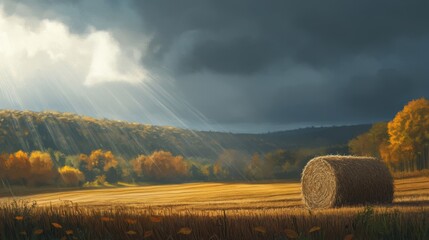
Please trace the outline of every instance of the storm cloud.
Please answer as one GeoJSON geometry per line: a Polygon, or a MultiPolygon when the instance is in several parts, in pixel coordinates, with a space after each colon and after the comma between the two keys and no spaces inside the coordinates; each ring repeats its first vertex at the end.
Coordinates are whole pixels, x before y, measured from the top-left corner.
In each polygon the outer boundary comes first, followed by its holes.
{"type": "MultiPolygon", "coordinates": [[[[330,0],[326,1],[186,0],[178,2],[162,0],[131,0],[123,1],[105,0],[87,1],[83,0],[67,1],[42,0],[38,1],[5,1],[3,5],[5,13],[25,19],[50,20],[64,24],[71,34],[83,39],[97,32],[108,34],[122,56],[118,60],[117,73],[94,82],[96,86],[81,86],[83,90],[79,91],[78,83],[69,87],[71,92],[78,92],[85,96],[94,94],[93,88],[105,89],[98,94],[111,92],[112,98],[107,107],[100,103],[94,107],[97,111],[76,106],[72,109],[66,104],[54,105],[56,97],[46,99],[35,108],[50,107],[60,111],[72,111],[104,117],[112,117],[128,120],[194,128],[253,132],[318,125],[365,123],[391,119],[394,115],[407,101],[421,97],[429,97],[428,86],[429,70],[426,66],[429,61],[429,31],[427,27],[429,3],[422,1],[340,1],[330,0]],[[129,67],[137,57],[143,85],[135,79],[125,76],[125,72],[133,72],[129,67]]],[[[81,97],[69,97],[68,101],[86,103],[81,97]]],[[[97,99],[104,99],[100,94],[88,97],[93,102],[97,99]]]]}

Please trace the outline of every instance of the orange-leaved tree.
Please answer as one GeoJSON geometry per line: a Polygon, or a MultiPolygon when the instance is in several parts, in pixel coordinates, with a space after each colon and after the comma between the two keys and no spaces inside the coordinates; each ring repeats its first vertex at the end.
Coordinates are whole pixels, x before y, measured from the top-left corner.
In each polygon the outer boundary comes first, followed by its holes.
{"type": "Polygon", "coordinates": [[[30,155],[29,160],[31,168],[30,173],[31,173],[29,181],[33,185],[49,184],[52,183],[58,172],[54,166],[53,162],[49,153],[38,151],[33,151],[30,155]]]}
{"type": "Polygon", "coordinates": [[[390,122],[388,124],[389,143],[388,150],[384,149],[384,154],[389,156],[392,161],[400,165],[403,170],[415,170],[429,167],[429,105],[429,100],[422,98],[411,101],[404,107],[402,111],[398,112],[394,119],[390,122]]]}
{"type": "Polygon", "coordinates": [[[179,181],[183,179],[188,176],[188,172],[189,168],[187,164],[182,156],[173,156],[170,152],[164,151],[157,151],[148,156],[141,155],[136,158],[132,163],[135,173],[143,179],[150,181],[157,181],[164,182],[179,181]]]}
{"type": "Polygon", "coordinates": [[[9,155],[9,156],[5,163],[6,171],[6,176],[8,180],[14,183],[27,183],[28,180],[30,176],[31,165],[30,164],[28,154],[22,151],[18,151],[18,152],[9,155]]]}
{"type": "Polygon", "coordinates": [[[4,154],[0,154],[0,179],[4,180],[5,179],[7,178],[6,160],[7,161],[9,157],[9,154],[2,153],[4,154]]]}

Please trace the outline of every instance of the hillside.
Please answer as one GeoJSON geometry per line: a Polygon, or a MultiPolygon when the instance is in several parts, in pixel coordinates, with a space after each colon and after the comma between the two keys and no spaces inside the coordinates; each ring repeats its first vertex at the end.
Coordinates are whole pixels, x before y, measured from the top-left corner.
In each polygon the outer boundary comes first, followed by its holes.
{"type": "Polygon", "coordinates": [[[217,132],[195,131],[170,127],[164,127],[94,118],[69,113],[2,110],[0,114],[0,152],[13,152],[21,149],[26,151],[51,149],[68,154],[88,153],[95,149],[101,149],[110,150],[117,154],[128,157],[132,157],[143,153],[147,154],[157,150],[165,150],[188,157],[201,157],[211,159],[215,158],[223,149],[235,149],[250,153],[271,151],[276,149],[317,148],[325,148],[343,146],[351,139],[368,130],[371,125],[363,125],[316,128],[310,128],[262,134],[238,134],[217,132]]]}

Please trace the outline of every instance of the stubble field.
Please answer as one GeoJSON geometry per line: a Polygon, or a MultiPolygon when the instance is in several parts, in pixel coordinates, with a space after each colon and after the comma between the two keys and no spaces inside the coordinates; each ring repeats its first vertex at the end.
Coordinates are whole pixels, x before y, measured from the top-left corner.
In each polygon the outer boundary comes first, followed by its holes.
{"type": "Polygon", "coordinates": [[[419,177],[395,180],[395,197],[393,205],[348,207],[325,210],[306,210],[301,202],[300,184],[296,182],[254,183],[196,183],[72,190],[52,189],[43,189],[35,190],[29,195],[25,189],[14,189],[15,198],[10,198],[10,191],[3,189],[0,210],[0,239],[346,239],[429,239],[429,177],[419,177]]]}

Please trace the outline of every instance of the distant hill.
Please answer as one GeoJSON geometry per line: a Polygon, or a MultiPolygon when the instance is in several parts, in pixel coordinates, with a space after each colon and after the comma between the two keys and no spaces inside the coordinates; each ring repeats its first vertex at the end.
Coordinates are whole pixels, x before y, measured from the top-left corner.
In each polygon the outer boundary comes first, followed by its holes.
{"type": "Polygon", "coordinates": [[[234,149],[250,153],[257,152],[266,152],[278,149],[315,148],[325,147],[344,146],[351,139],[368,130],[371,125],[360,125],[331,127],[309,128],[261,134],[238,134],[218,132],[195,131],[171,127],[165,127],[87,117],[69,113],[2,110],[0,114],[0,152],[10,152],[21,150],[29,151],[36,150],[46,150],[50,149],[68,154],[88,153],[96,149],[110,150],[125,157],[132,157],[143,153],[147,154],[157,150],[167,150],[175,154],[181,154],[187,157],[199,157],[213,159],[224,149],[234,149]]]}

